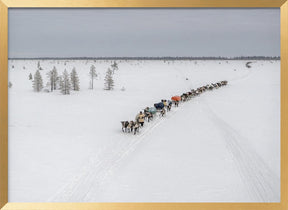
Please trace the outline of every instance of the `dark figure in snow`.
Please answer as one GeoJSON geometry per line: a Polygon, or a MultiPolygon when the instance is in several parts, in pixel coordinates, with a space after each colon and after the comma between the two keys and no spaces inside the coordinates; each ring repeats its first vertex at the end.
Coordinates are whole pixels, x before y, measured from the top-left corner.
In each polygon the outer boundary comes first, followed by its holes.
{"type": "Polygon", "coordinates": [[[140,112],[137,116],[137,121],[141,126],[142,128],[144,125],[144,120],[145,116],[142,112],[141,110],[140,112]]]}
{"type": "Polygon", "coordinates": [[[127,121],[121,121],[122,126],[122,130],[123,132],[127,132],[127,128],[129,124],[129,122],[127,121]]]}

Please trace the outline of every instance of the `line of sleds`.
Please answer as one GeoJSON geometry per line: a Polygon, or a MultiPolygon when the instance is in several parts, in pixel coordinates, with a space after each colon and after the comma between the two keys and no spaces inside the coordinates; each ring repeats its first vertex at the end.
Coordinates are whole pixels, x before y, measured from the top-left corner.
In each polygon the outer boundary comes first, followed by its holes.
{"type": "Polygon", "coordinates": [[[171,110],[173,103],[175,107],[178,107],[179,103],[187,101],[196,96],[198,96],[202,93],[209,90],[218,89],[219,87],[227,85],[229,83],[225,80],[219,82],[213,83],[194,89],[179,96],[178,95],[171,97],[171,100],[162,99],[160,103],[155,103],[153,107],[147,107],[142,111],[141,111],[136,115],[135,120],[136,121],[121,121],[122,129],[123,132],[130,133],[134,133],[134,136],[138,131],[139,133],[140,127],[144,127],[144,122],[146,121],[150,122],[157,114],[158,112],[158,116],[164,117],[167,111],[168,112],[171,110]]]}

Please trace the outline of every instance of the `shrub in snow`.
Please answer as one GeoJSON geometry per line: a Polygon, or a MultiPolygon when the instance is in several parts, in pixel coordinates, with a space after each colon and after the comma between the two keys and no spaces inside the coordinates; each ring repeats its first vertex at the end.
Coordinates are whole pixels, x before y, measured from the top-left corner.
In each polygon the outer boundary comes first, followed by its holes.
{"type": "Polygon", "coordinates": [[[113,90],[114,85],[114,81],[112,75],[113,74],[111,69],[109,67],[106,73],[105,79],[103,80],[105,80],[104,87],[105,90],[113,90]]]}
{"type": "Polygon", "coordinates": [[[66,72],[66,68],[63,73],[63,79],[61,83],[61,90],[62,94],[66,95],[69,94],[70,94],[71,85],[69,75],[67,71],[66,72]]]}
{"type": "Polygon", "coordinates": [[[94,87],[94,79],[97,78],[98,74],[97,75],[96,69],[94,65],[93,64],[90,68],[89,77],[90,75],[90,88],[93,89],[94,87]]]}
{"type": "Polygon", "coordinates": [[[49,93],[50,91],[50,90],[46,88],[42,90],[44,91],[43,92],[49,93]]]}
{"type": "Polygon", "coordinates": [[[8,88],[12,88],[13,85],[10,81],[8,84],[8,88]]]}
{"type": "Polygon", "coordinates": [[[71,74],[71,78],[72,88],[74,91],[79,91],[80,89],[79,82],[79,78],[75,68],[75,66],[72,70],[71,74]]]}
{"type": "Polygon", "coordinates": [[[115,62],[111,65],[112,71],[113,75],[117,69],[118,71],[118,64],[114,61],[115,62]]]}
{"type": "Polygon", "coordinates": [[[42,77],[39,70],[38,69],[34,75],[33,86],[34,91],[39,92],[43,89],[43,82],[42,77]]]}
{"type": "Polygon", "coordinates": [[[32,74],[30,72],[29,76],[29,80],[32,80],[33,78],[32,74]]]}

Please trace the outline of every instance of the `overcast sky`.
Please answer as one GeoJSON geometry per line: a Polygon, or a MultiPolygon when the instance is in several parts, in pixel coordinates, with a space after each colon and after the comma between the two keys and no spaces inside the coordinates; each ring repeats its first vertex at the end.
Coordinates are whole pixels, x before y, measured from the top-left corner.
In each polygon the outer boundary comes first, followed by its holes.
{"type": "Polygon", "coordinates": [[[9,58],[22,57],[102,57],[125,56],[129,57],[136,56],[247,56],[257,55],[262,56],[280,56],[280,9],[274,9],[16,9],[9,9],[9,58]]]}

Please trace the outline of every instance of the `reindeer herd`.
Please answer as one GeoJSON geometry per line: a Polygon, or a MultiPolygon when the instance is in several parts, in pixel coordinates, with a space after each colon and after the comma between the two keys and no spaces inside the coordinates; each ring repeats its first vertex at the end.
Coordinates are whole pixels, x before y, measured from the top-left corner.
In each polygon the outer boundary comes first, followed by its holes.
{"type": "Polygon", "coordinates": [[[171,111],[171,110],[173,103],[175,107],[179,107],[178,106],[180,102],[185,102],[207,91],[212,91],[213,89],[217,89],[220,87],[225,86],[229,83],[226,80],[202,86],[196,89],[192,89],[191,91],[184,93],[179,96],[175,96],[171,97],[171,100],[162,99],[160,103],[155,103],[153,107],[147,107],[142,111],[139,112],[136,116],[135,121],[131,120],[132,121],[121,121],[122,129],[123,132],[128,133],[133,133],[134,135],[140,131],[140,128],[144,126],[145,121],[149,122],[154,119],[158,112],[158,116],[164,117],[167,114],[165,113],[171,111]]]}

